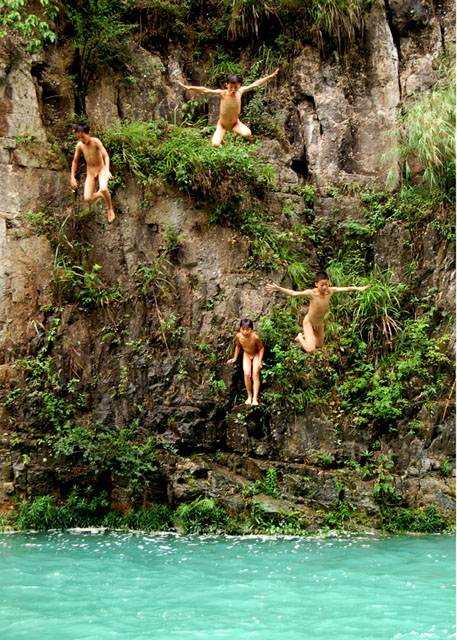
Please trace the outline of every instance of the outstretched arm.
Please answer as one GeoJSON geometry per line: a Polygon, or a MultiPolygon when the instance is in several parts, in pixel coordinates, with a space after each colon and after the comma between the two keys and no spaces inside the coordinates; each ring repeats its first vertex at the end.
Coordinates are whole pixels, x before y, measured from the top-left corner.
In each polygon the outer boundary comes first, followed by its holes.
{"type": "Polygon", "coordinates": [[[296,291],[284,288],[280,286],[275,283],[271,283],[266,285],[266,289],[270,292],[278,291],[290,296],[296,297],[301,296],[307,296],[312,295],[313,291],[312,289],[301,291],[296,291]]]}
{"type": "Polygon", "coordinates": [[[267,76],[263,78],[257,80],[251,84],[247,86],[244,86],[240,88],[240,92],[243,93],[252,89],[260,86],[275,76],[276,76],[279,71],[279,68],[274,71],[274,72],[267,76]]]}
{"type": "Polygon", "coordinates": [[[76,146],[74,155],[71,167],[71,173],[70,180],[71,186],[73,189],[77,189],[78,185],[78,183],[76,179],[76,172],[78,165],[78,161],[80,153],[80,145],[79,142],[76,146]]]}
{"type": "Polygon", "coordinates": [[[234,357],[228,360],[227,363],[228,364],[234,364],[238,358],[240,352],[241,346],[240,344],[238,334],[236,337],[236,344],[234,357]]]}
{"type": "Polygon", "coordinates": [[[329,287],[329,292],[331,293],[342,292],[359,291],[359,292],[363,291],[367,289],[372,285],[368,284],[363,286],[335,287],[329,287]]]}
{"type": "Polygon", "coordinates": [[[209,94],[219,95],[224,91],[222,90],[210,89],[205,87],[197,86],[186,85],[178,81],[178,84],[185,89],[200,92],[198,93],[209,94]]]}

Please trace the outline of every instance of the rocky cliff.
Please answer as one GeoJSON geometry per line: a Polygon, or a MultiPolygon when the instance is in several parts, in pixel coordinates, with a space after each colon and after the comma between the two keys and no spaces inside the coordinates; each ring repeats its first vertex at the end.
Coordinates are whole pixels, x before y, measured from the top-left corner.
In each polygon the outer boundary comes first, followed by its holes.
{"type": "MultiPolygon", "coordinates": [[[[454,509],[455,446],[454,413],[451,402],[455,279],[451,208],[448,203],[411,195],[421,179],[413,160],[410,199],[384,186],[389,168],[381,160],[392,144],[386,132],[397,129],[402,106],[437,85],[441,57],[451,51],[455,39],[453,3],[374,1],[364,16],[363,28],[345,49],[330,45],[324,50],[306,39],[286,55],[278,51],[280,75],[257,95],[253,93],[243,108],[257,140],[211,150],[209,126],[216,123],[218,104],[196,99],[177,83],[208,84],[216,75],[217,48],[168,34],[143,10],[142,32],[125,35],[123,64],[98,64],[81,97],[75,77],[78,49],[69,45],[64,24],[55,44],[31,55],[14,36],[0,42],[0,309],[2,406],[0,416],[0,505],[6,514],[20,501],[48,494],[63,502],[74,486],[108,491],[112,507],[124,511],[158,503],[174,506],[208,495],[237,518],[259,502],[268,513],[298,513],[309,528],[353,522],[382,527],[388,511],[415,510],[432,505],[446,519],[454,509]],[[370,302],[353,293],[338,300],[329,316],[327,342],[321,353],[305,355],[293,341],[306,309],[265,292],[269,280],[301,288],[312,286],[314,271],[325,268],[337,285],[372,283],[377,296],[370,302]],[[75,112],[83,104],[90,124],[110,150],[115,179],[112,184],[116,221],[108,225],[101,201],[89,208],[68,188],[75,112]],[[241,368],[225,364],[232,353],[239,318],[251,316],[266,345],[260,408],[245,407],[241,368]],[[143,140],[127,144],[125,124],[157,122],[156,143],[170,144],[162,155],[143,140]],[[182,169],[182,158],[198,146],[204,158],[191,169],[182,169]],[[220,152],[226,165],[216,170],[207,159],[220,152]]],[[[233,41],[231,55],[245,68],[268,69],[259,48],[241,39],[233,41]]]]}

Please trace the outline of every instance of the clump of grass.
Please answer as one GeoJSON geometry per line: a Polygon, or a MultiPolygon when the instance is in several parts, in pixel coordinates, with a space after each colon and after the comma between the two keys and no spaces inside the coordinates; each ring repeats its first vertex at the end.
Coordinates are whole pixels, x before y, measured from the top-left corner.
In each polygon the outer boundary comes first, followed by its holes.
{"type": "Polygon", "coordinates": [[[273,16],[279,19],[278,11],[279,11],[284,2],[272,0],[265,2],[255,2],[251,0],[232,0],[231,5],[231,13],[228,25],[228,32],[234,40],[254,33],[257,38],[262,21],[273,16]]]}
{"type": "Polygon", "coordinates": [[[356,38],[364,29],[364,10],[367,4],[364,0],[326,0],[323,2],[320,0],[313,0],[306,6],[307,18],[312,26],[312,31],[315,35],[319,46],[322,50],[329,41],[334,43],[340,52],[344,51],[349,44],[354,42],[356,38]]]}
{"type": "Polygon", "coordinates": [[[171,125],[163,121],[151,123],[126,121],[118,124],[111,130],[105,132],[103,138],[111,154],[113,166],[131,171],[146,185],[151,184],[157,178],[175,186],[179,189],[192,193],[195,197],[220,202],[226,202],[232,199],[263,191],[266,186],[265,170],[258,167],[254,145],[236,144],[228,137],[225,145],[215,151],[210,142],[210,129],[171,125]]]}
{"type": "Polygon", "coordinates": [[[250,0],[225,0],[224,5],[228,17],[227,28],[229,36],[233,39],[237,39],[249,37],[259,39],[268,35],[268,31],[273,32],[279,27],[286,34],[295,27],[302,28],[307,27],[307,34],[313,38],[321,49],[325,48],[329,42],[336,45],[339,51],[344,51],[349,43],[354,42],[357,36],[363,31],[365,18],[365,9],[370,4],[363,0],[315,0],[305,3],[301,3],[296,0],[270,0],[261,3],[250,0]]]}
{"type": "Polygon", "coordinates": [[[455,167],[456,81],[454,60],[450,66],[442,65],[440,77],[433,89],[416,97],[404,106],[403,112],[399,119],[398,127],[391,131],[392,143],[390,150],[384,155],[385,163],[392,165],[387,179],[391,183],[397,183],[399,173],[407,180],[412,173],[409,164],[410,158],[417,158],[422,169],[422,180],[431,188],[445,194],[454,189],[455,179],[455,167]]]}
{"type": "Polygon", "coordinates": [[[332,285],[341,286],[370,284],[370,288],[359,294],[336,294],[331,302],[338,320],[346,324],[351,323],[358,328],[360,333],[367,334],[369,346],[373,344],[376,334],[381,334],[385,345],[390,345],[395,334],[399,328],[399,320],[401,309],[401,296],[406,286],[401,283],[397,284],[392,281],[392,273],[388,270],[382,273],[376,266],[369,276],[362,278],[346,270],[346,263],[338,260],[331,260],[327,268],[332,285]]]}

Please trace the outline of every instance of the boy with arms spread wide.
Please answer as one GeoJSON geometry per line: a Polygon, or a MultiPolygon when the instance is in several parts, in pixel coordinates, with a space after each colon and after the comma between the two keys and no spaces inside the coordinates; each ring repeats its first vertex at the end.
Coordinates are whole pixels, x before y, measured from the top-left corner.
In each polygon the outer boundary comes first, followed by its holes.
{"type": "Polygon", "coordinates": [[[315,288],[302,291],[296,291],[284,288],[274,283],[265,285],[269,292],[279,291],[287,295],[296,297],[301,296],[310,296],[309,310],[303,321],[303,333],[298,333],[296,340],[306,352],[311,353],[317,348],[322,347],[324,342],[324,319],[329,307],[330,300],[332,293],[355,291],[363,291],[369,288],[370,284],[359,287],[355,286],[343,287],[331,287],[329,281],[328,275],[324,272],[318,272],[315,278],[315,288]]]}
{"type": "Polygon", "coordinates": [[[227,364],[234,364],[238,358],[241,348],[243,351],[243,365],[244,379],[248,397],[245,404],[254,406],[258,406],[258,396],[260,385],[260,373],[264,352],[264,347],[260,337],[253,331],[253,322],[249,319],[242,319],[240,323],[240,330],[236,336],[236,344],[234,357],[227,362],[227,364]],[[251,374],[253,379],[254,392],[252,392],[251,374]]]}
{"type": "Polygon", "coordinates": [[[215,132],[212,139],[212,143],[213,147],[219,147],[227,130],[236,132],[234,133],[248,138],[251,134],[250,129],[239,120],[239,115],[241,111],[241,98],[244,93],[262,85],[270,79],[277,75],[279,68],[272,73],[264,78],[259,79],[247,86],[242,86],[238,75],[234,74],[227,75],[226,89],[210,89],[205,87],[184,85],[185,84],[179,83],[183,88],[205,94],[218,95],[220,98],[220,115],[215,132]]]}

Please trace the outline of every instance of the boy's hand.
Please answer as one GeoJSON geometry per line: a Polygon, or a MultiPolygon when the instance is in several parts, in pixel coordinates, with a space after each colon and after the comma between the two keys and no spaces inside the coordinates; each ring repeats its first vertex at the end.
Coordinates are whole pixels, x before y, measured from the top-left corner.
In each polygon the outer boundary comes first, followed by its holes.
{"type": "Polygon", "coordinates": [[[228,364],[234,364],[236,362],[235,358],[232,358],[228,360],[227,363],[228,364]]]}
{"type": "Polygon", "coordinates": [[[270,292],[271,292],[275,291],[279,289],[279,285],[278,285],[275,283],[270,283],[266,285],[266,289],[270,292]]]}
{"type": "Polygon", "coordinates": [[[273,77],[277,75],[279,71],[279,68],[278,68],[269,76],[272,77],[273,77]]]}
{"type": "Polygon", "coordinates": [[[71,176],[70,181],[71,186],[73,189],[77,189],[78,185],[76,178],[72,177],[71,176]]]}
{"type": "Polygon", "coordinates": [[[188,89],[188,86],[179,81],[176,82],[182,87],[186,89],[188,89]]]}
{"type": "Polygon", "coordinates": [[[372,285],[368,284],[366,285],[365,285],[361,287],[359,287],[359,291],[363,291],[367,289],[372,285]]]}

